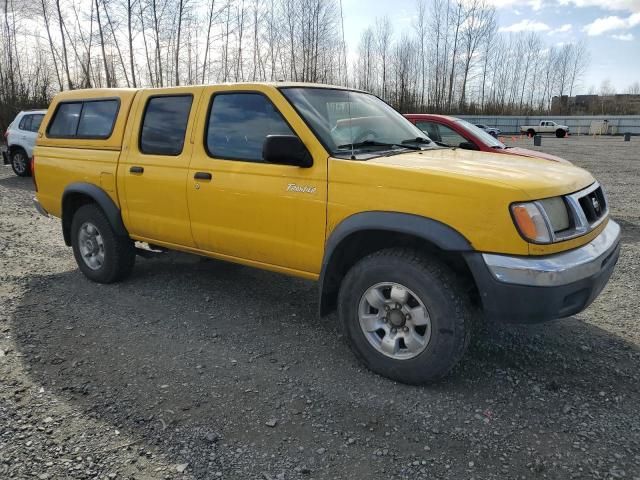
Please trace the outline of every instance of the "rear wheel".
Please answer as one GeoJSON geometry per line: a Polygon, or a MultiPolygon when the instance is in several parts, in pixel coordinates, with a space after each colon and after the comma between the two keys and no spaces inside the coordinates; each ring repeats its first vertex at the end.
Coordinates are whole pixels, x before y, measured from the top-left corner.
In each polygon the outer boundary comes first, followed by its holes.
{"type": "Polygon", "coordinates": [[[29,160],[24,150],[20,148],[17,148],[10,152],[11,164],[13,170],[15,174],[21,177],[27,177],[31,175],[29,164],[29,160]]]}
{"type": "Polygon", "coordinates": [[[437,380],[446,375],[461,358],[467,346],[469,337],[469,311],[464,292],[449,269],[436,260],[411,250],[399,249],[390,249],[377,252],[361,260],[348,272],[340,288],[338,307],[342,326],[351,348],[369,369],[383,376],[408,384],[423,384],[437,380]]]}
{"type": "Polygon", "coordinates": [[[77,264],[85,276],[98,283],[112,283],[122,279],[130,274],[135,262],[135,250],[133,241],[129,238],[117,235],[101,209],[95,204],[90,204],[80,207],[73,216],[71,228],[72,247],[77,264]]]}
{"type": "Polygon", "coordinates": [[[527,135],[530,137],[534,137],[535,135],[535,130],[531,129],[530,129],[527,131],[527,135]]]}
{"type": "Polygon", "coordinates": [[[566,135],[566,131],[561,129],[557,129],[559,130],[556,130],[556,137],[559,138],[564,138],[566,135]]]}

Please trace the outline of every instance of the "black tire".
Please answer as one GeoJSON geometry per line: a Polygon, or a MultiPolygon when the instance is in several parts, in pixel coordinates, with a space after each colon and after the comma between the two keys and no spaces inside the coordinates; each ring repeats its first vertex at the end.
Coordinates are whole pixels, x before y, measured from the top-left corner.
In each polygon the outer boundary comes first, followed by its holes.
{"type": "Polygon", "coordinates": [[[23,177],[27,177],[31,176],[31,172],[29,159],[25,151],[21,148],[13,148],[9,153],[11,166],[14,172],[18,176],[23,177]]]}
{"type": "Polygon", "coordinates": [[[566,135],[566,131],[561,129],[557,129],[559,130],[556,130],[556,137],[559,138],[564,138],[566,135]]]}
{"type": "Polygon", "coordinates": [[[527,135],[533,138],[534,137],[536,133],[535,130],[531,129],[530,128],[527,132],[527,135]]]}
{"type": "Polygon", "coordinates": [[[470,323],[472,310],[465,290],[450,269],[438,261],[413,250],[405,249],[387,249],[371,254],[360,261],[349,271],[341,284],[338,301],[338,310],[342,327],[348,342],[355,355],[372,371],[386,377],[406,384],[424,384],[436,381],[447,375],[462,357],[469,343],[471,327],[470,323]],[[371,344],[360,326],[359,309],[361,300],[368,289],[383,282],[393,282],[404,286],[415,294],[427,309],[431,323],[431,337],[422,351],[412,358],[397,359],[387,356],[371,344]]]}
{"type": "Polygon", "coordinates": [[[135,262],[135,250],[133,241],[127,237],[117,235],[100,207],[95,204],[88,204],[80,207],[73,216],[71,227],[71,236],[73,252],[77,263],[80,269],[86,277],[95,282],[108,284],[124,279],[131,273],[135,262]],[[97,268],[91,268],[83,256],[81,249],[80,230],[86,225],[93,225],[99,233],[102,243],[103,261],[97,268]]]}

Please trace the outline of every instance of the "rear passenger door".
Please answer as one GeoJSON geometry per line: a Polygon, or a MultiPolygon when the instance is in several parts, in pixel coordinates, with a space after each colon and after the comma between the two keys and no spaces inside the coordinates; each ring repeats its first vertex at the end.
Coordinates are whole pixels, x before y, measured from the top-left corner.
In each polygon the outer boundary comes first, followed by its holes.
{"type": "Polygon", "coordinates": [[[21,138],[21,145],[24,147],[29,158],[33,157],[33,149],[36,139],[38,130],[44,116],[43,114],[26,114],[21,120],[19,127],[21,138]]]}
{"type": "Polygon", "coordinates": [[[190,225],[186,194],[186,182],[193,145],[191,137],[194,126],[194,115],[202,88],[186,87],[161,90],[142,91],[134,108],[130,135],[118,167],[119,190],[122,195],[121,200],[125,206],[123,210],[123,219],[131,236],[140,240],[190,247],[194,246],[190,225]]]}

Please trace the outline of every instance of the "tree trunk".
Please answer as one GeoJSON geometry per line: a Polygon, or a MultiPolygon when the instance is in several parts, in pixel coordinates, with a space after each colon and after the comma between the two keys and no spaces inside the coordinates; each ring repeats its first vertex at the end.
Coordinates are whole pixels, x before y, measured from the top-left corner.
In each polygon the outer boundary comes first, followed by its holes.
{"type": "Polygon", "coordinates": [[[106,85],[109,89],[112,85],[106,54],[105,48],[103,31],[101,22],[100,17],[98,0],[95,0],[97,19],[98,26],[99,30],[100,41],[102,54],[105,73],[106,85]]]}
{"type": "Polygon", "coordinates": [[[180,45],[181,35],[182,21],[184,5],[184,0],[180,0],[179,3],[178,16],[177,37],[175,51],[175,85],[178,86],[180,85],[179,70],[179,59],[180,45]]]}
{"type": "Polygon", "coordinates": [[[129,55],[129,60],[131,72],[132,80],[132,84],[135,89],[137,85],[135,71],[135,66],[133,46],[132,22],[133,12],[133,7],[132,0],[127,0],[127,23],[128,33],[129,55]]]}
{"type": "Polygon", "coordinates": [[[67,78],[68,84],[69,89],[73,89],[73,83],[71,79],[69,67],[66,43],[64,32],[64,21],[61,12],[60,4],[60,0],[56,0],[56,6],[58,14],[59,25],[62,42],[63,58],[64,66],[67,78]]]}
{"type": "Polygon", "coordinates": [[[43,14],[48,40],[53,62],[56,75],[60,91],[64,91],[64,87],[62,79],[60,75],[58,64],[56,58],[56,54],[53,41],[51,35],[49,20],[47,16],[47,10],[45,0],[41,0],[43,14]]]}

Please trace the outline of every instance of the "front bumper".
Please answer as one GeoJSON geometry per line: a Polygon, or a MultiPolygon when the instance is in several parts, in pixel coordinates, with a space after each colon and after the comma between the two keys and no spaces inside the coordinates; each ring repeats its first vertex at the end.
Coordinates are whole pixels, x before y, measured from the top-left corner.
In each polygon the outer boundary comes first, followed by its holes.
{"type": "Polygon", "coordinates": [[[577,249],[552,255],[539,257],[526,257],[476,253],[467,255],[466,259],[476,282],[485,312],[489,318],[510,323],[534,323],[573,315],[585,309],[598,295],[608,282],[620,254],[620,226],[610,219],[605,229],[591,242],[577,249]]]}

